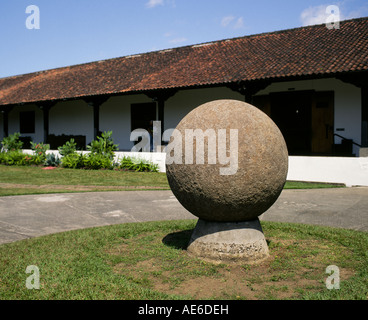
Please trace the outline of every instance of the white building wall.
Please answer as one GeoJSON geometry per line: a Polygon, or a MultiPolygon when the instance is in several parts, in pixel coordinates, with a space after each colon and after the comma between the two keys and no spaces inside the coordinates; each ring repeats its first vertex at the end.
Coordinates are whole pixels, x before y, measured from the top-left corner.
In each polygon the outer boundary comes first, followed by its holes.
{"type": "Polygon", "coordinates": [[[49,114],[49,134],[60,135],[85,135],[87,144],[93,140],[94,123],[93,118],[93,108],[87,105],[87,103],[82,100],[77,100],[73,101],[67,101],[58,103],[50,109],[49,114]]]}
{"type": "Polygon", "coordinates": [[[130,141],[131,125],[131,104],[138,103],[145,103],[153,101],[144,94],[135,95],[119,96],[109,98],[100,108],[100,116],[99,121],[100,131],[113,131],[112,137],[113,136],[114,143],[118,145],[119,150],[130,151],[134,144],[130,141]]]}
{"type": "Polygon", "coordinates": [[[208,102],[215,100],[222,99],[232,99],[244,101],[245,97],[239,93],[225,87],[220,87],[216,88],[208,88],[198,89],[182,90],[177,93],[172,97],[166,101],[165,106],[165,130],[176,127],[181,120],[183,118],[191,111],[202,104],[208,102]]]}
{"type": "MultiPolygon", "coordinates": [[[[111,97],[100,108],[100,131],[113,131],[113,137],[114,143],[119,145],[119,150],[126,151],[130,151],[134,144],[130,141],[131,127],[131,116],[130,112],[131,104],[152,102],[152,99],[143,94],[132,95],[111,97]]],[[[244,101],[244,96],[224,87],[219,88],[210,88],[187,90],[180,91],[170,98],[165,102],[164,117],[164,130],[175,128],[182,118],[196,107],[206,102],[219,99],[235,99],[244,101]]]]}
{"type": "Polygon", "coordinates": [[[31,137],[33,142],[43,142],[43,112],[35,105],[26,105],[24,106],[16,106],[9,112],[8,125],[8,130],[10,135],[16,132],[20,132],[20,126],[19,113],[25,111],[35,111],[35,133],[24,133],[20,135],[23,136],[31,137]]]}
{"type": "MultiPolygon", "coordinates": [[[[320,79],[316,80],[309,80],[274,83],[256,94],[263,95],[273,92],[287,91],[291,89],[300,90],[335,91],[335,123],[334,128],[336,133],[360,143],[361,139],[361,94],[359,88],[336,79],[320,79]],[[344,128],[344,131],[336,131],[337,128],[344,128]]],[[[114,142],[119,145],[119,150],[130,151],[134,143],[130,141],[131,123],[130,106],[134,103],[153,102],[150,98],[143,94],[110,97],[100,108],[100,131],[113,131],[114,142]]],[[[49,133],[57,135],[65,134],[80,135],[86,135],[86,144],[90,143],[93,139],[93,108],[88,106],[83,100],[58,102],[49,112],[49,133]]],[[[176,127],[183,117],[195,108],[206,102],[219,99],[234,99],[244,101],[244,96],[226,87],[193,89],[179,91],[165,102],[165,130],[176,127]]],[[[36,132],[32,134],[23,134],[32,137],[33,141],[40,143],[43,139],[43,118],[42,111],[34,105],[15,107],[9,114],[9,133],[19,132],[19,111],[35,110],[36,119],[36,132]]],[[[354,146],[354,153],[359,155],[359,148],[354,146]]],[[[340,143],[340,138],[335,138],[335,143],[340,143]]],[[[2,117],[0,121],[2,127],[2,117]]]]}
{"type": "MultiPolygon", "coordinates": [[[[296,91],[305,90],[328,91],[334,91],[334,132],[348,139],[352,139],[359,144],[361,143],[361,89],[355,86],[336,79],[331,78],[329,79],[321,79],[274,83],[263,90],[259,91],[256,95],[265,95],[274,92],[283,92],[288,91],[291,89],[296,91]],[[343,128],[345,131],[336,131],[337,128],[343,128]]],[[[359,153],[359,147],[355,146],[353,147],[353,151],[357,156],[359,153]]],[[[335,136],[335,143],[341,143],[341,139],[335,136]]]]}

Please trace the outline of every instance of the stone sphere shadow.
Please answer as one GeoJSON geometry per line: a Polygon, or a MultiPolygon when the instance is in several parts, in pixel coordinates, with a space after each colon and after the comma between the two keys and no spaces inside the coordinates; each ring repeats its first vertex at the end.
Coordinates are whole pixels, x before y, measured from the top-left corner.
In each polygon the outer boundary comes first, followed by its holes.
{"type": "Polygon", "coordinates": [[[171,233],[167,235],[162,239],[162,243],[167,246],[180,250],[187,250],[188,245],[193,231],[193,229],[188,229],[190,230],[185,230],[171,233]]]}

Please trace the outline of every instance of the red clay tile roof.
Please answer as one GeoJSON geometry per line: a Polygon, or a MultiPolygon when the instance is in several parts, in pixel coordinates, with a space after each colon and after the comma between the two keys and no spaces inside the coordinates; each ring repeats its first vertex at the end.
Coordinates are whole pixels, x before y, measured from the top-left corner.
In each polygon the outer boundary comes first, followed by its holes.
{"type": "Polygon", "coordinates": [[[340,29],[329,29],[324,25],[311,26],[287,30],[201,44],[100,61],[0,79],[0,105],[63,99],[105,94],[133,92],[159,89],[224,84],[234,82],[267,79],[276,79],[297,76],[320,75],[333,75],[339,73],[368,70],[368,17],[340,22],[340,29]]]}

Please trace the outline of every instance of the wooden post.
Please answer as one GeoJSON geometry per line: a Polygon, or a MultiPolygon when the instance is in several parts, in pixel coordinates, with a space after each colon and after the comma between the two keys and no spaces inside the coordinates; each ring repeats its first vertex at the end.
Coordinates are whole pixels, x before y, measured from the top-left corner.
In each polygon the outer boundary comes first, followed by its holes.
{"type": "Polygon", "coordinates": [[[96,97],[90,97],[83,100],[87,103],[87,104],[93,108],[93,128],[94,126],[93,132],[94,140],[96,140],[99,135],[100,131],[100,125],[99,121],[100,113],[100,106],[109,99],[110,96],[98,96],[96,97]]]}
{"type": "Polygon", "coordinates": [[[162,122],[161,123],[161,135],[164,131],[164,111],[165,101],[164,99],[160,99],[157,101],[158,111],[158,121],[162,122]]]}
{"type": "Polygon", "coordinates": [[[43,141],[44,143],[48,143],[49,131],[49,113],[50,109],[58,102],[54,102],[48,101],[46,102],[41,102],[37,104],[37,106],[41,111],[42,109],[43,117],[43,141]]]}
{"type": "Polygon", "coordinates": [[[98,104],[92,103],[93,111],[94,130],[94,140],[96,140],[98,135],[99,135],[99,121],[100,109],[100,105],[98,104]]]}
{"type": "Polygon", "coordinates": [[[1,112],[3,116],[3,138],[8,137],[9,133],[8,126],[9,121],[8,120],[8,116],[11,109],[5,107],[1,109],[1,112]]]}
{"type": "Polygon", "coordinates": [[[48,143],[49,129],[49,112],[50,108],[51,107],[47,106],[42,109],[43,113],[43,119],[44,135],[44,143],[48,143]]]}
{"type": "MultiPolygon", "coordinates": [[[[147,93],[145,94],[157,103],[158,113],[158,119],[161,123],[161,136],[165,129],[164,115],[165,103],[169,98],[176,94],[177,90],[173,89],[166,89],[168,90],[163,90],[147,93]]],[[[161,144],[162,146],[163,142],[161,139],[161,144]]],[[[161,137],[162,140],[162,135],[161,137]]]]}
{"type": "Polygon", "coordinates": [[[362,147],[368,147],[368,84],[366,84],[361,86],[361,101],[362,117],[361,138],[361,143],[362,147]]]}

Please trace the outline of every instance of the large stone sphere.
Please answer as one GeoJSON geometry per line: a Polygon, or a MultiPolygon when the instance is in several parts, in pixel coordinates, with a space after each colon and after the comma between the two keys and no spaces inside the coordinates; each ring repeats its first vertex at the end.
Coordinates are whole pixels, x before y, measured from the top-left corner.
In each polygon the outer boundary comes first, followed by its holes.
{"type": "Polygon", "coordinates": [[[166,173],[172,191],[180,203],[190,212],[202,220],[224,222],[234,222],[254,220],[272,206],[279,196],[285,183],[288,169],[288,153],[284,139],[280,131],[273,121],[264,113],[252,105],[236,100],[216,100],[202,105],[193,110],[183,118],[172,134],[166,155],[166,173]]]}

